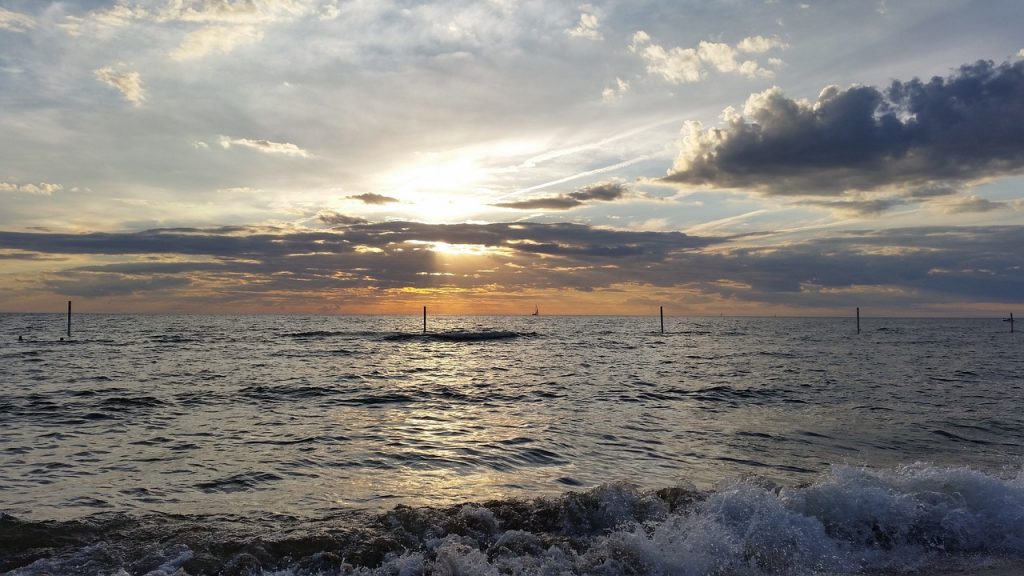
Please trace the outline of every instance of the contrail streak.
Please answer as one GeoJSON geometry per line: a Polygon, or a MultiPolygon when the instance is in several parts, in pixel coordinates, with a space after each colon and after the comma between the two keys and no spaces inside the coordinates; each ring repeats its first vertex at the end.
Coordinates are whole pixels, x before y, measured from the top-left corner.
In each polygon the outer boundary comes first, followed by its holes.
{"type": "Polygon", "coordinates": [[[521,163],[519,167],[533,167],[537,164],[553,159],[587,150],[599,148],[608,144],[657,128],[666,124],[682,122],[687,117],[677,117],[659,121],[645,125],[593,142],[562,149],[549,151],[530,158],[521,163]]]}
{"type": "Polygon", "coordinates": [[[521,189],[505,194],[494,199],[496,201],[503,200],[512,196],[546,188],[581,178],[608,172],[623,168],[650,159],[650,156],[645,155],[611,165],[591,170],[578,173],[552,181],[521,189]]]}

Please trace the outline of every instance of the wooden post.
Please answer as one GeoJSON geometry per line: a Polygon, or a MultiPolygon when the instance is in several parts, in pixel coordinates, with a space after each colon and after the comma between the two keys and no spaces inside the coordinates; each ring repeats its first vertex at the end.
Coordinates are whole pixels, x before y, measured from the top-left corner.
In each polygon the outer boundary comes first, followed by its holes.
{"type": "Polygon", "coordinates": [[[860,310],[858,306],[856,309],[856,326],[857,334],[860,334],[860,310]]]}
{"type": "Polygon", "coordinates": [[[660,315],[661,333],[664,334],[664,323],[663,306],[660,306],[659,309],[660,315]]]}
{"type": "Polygon", "coordinates": [[[423,333],[427,333],[427,308],[425,305],[423,308],[423,333]]]}
{"type": "Polygon", "coordinates": [[[71,334],[71,308],[72,302],[68,300],[67,319],[67,336],[70,340],[71,334]]]}
{"type": "Polygon", "coordinates": [[[1009,319],[1010,327],[1010,333],[1014,333],[1014,322],[1013,313],[1010,313],[1009,319]]]}

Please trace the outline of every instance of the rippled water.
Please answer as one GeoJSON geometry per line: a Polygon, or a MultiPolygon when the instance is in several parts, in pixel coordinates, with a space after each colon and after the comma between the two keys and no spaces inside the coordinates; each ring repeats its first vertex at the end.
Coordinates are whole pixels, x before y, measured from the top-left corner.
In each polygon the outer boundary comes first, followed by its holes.
{"type": "MultiPolygon", "coordinates": [[[[895,542],[916,546],[925,556],[894,554],[873,564],[826,550],[820,561],[799,560],[785,571],[683,571],[660,555],[645,573],[727,574],[846,573],[932,561],[927,538],[993,558],[1024,553],[1024,341],[997,320],[864,319],[859,336],[851,319],[669,318],[661,335],[655,318],[561,317],[434,317],[425,336],[416,317],[348,317],[76,316],[72,339],[62,342],[62,315],[0,315],[0,528],[0,570],[67,572],[71,562],[102,570],[216,572],[234,561],[237,574],[273,569],[302,573],[296,557],[349,551],[308,571],[380,570],[397,575],[401,549],[409,566],[436,574],[444,547],[466,546],[452,563],[484,553],[480,571],[497,567],[493,546],[508,534],[539,540],[516,548],[517,567],[499,573],[536,573],[525,559],[556,572],[598,573],[593,555],[613,537],[655,540],[659,528],[637,529],[638,522],[712,534],[719,528],[678,524],[725,516],[704,510],[729,493],[722,482],[745,478],[734,491],[748,509],[764,499],[819,523],[828,539],[840,538],[805,502],[829,486],[846,486],[829,509],[856,506],[874,488],[913,500],[931,482],[961,495],[976,483],[1017,517],[997,519],[986,507],[969,526],[990,526],[974,548],[936,536],[889,534],[877,517],[861,528],[880,550],[895,542]],[[327,529],[334,530],[376,530],[376,536],[353,536],[346,546],[363,546],[384,534],[401,547],[384,546],[351,565],[356,549],[314,540],[307,550],[240,556],[244,540],[282,535],[304,542],[327,529]],[[397,505],[433,529],[406,543],[394,534],[397,505]],[[114,545],[112,521],[137,551],[97,561],[85,551],[114,545]],[[567,498],[590,498],[586,523],[559,519],[557,528],[533,526],[567,514],[567,498]],[[549,557],[551,538],[590,537],[563,560],[549,557]],[[199,554],[202,527],[215,524],[228,543],[199,554]],[[41,529],[45,546],[8,536],[41,529]],[[474,509],[442,507],[487,500],[498,503],[474,509]],[[475,522],[489,526],[491,541],[467,528],[475,522]],[[513,519],[507,507],[533,501],[513,519]],[[682,509],[668,488],[688,494],[682,509]],[[594,509],[610,517],[594,529],[594,509]]],[[[688,550],[696,544],[674,543],[668,550],[688,550]]],[[[780,528],[767,520],[765,536],[780,528]]]]}

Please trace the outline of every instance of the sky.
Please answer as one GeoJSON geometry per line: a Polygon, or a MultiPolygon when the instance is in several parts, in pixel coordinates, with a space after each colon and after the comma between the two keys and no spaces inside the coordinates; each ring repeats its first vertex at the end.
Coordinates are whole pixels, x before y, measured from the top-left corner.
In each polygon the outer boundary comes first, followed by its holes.
{"type": "Polygon", "coordinates": [[[511,1],[291,0],[0,0],[0,311],[61,311],[70,299],[84,312],[295,313],[418,313],[422,305],[446,314],[605,314],[734,315],[847,315],[950,316],[1002,316],[1024,307],[1024,8],[1019,0],[744,1],[734,0],[511,1]]]}

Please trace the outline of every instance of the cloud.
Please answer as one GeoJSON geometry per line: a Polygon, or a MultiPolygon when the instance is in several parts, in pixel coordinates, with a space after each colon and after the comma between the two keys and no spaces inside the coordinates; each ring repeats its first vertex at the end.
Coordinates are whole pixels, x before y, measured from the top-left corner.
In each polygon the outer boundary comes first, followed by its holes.
{"type": "Polygon", "coordinates": [[[943,203],[941,206],[942,211],[947,214],[980,213],[1008,208],[1010,206],[1006,203],[993,201],[974,195],[964,197],[959,197],[943,203]]]}
{"type": "Polygon", "coordinates": [[[944,182],[938,182],[923,186],[910,189],[909,191],[905,192],[905,196],[915,199],[927,199],[953,195],[960,192],[960,187],[944,182]]]}
{"type": "Polygon", "coordinates": [[[627,81],[620,78],[616,78],[615,85],[607,88],[602,92],[602,101],[606,103],[613,102],[619,99],[630,90],[630,83],[627,81]]]}
{"type": "Polygon", "coordinates": [[[192,295],[205,288],[204,298],[220,296],[225,285],[240,293],[306,292],[350,288],[396,289],[437,287],[439,274],[451,272],[433,245],[467,245],[480,248],[479,268],[445,276],[445,285],[468,289],[500,285],[513,289],[521,287],[578,288],[587,290],[619,281],[614,272],[619,266],[642,269],[643,263],[660,263],[672,254],[709,245],[721,240],[699,238],[676,232],[633,232],[598,229],[576,224],[542,224],[532,223],[433,225],[408,222],[351,225],[339,231],[308,231],[168,229],[133,233],[55,234],[0,232],[0,249],[51,255],[108,255],[122,262],[69,268],[58,272],[64,282],[51,288],[61,291],[75,290],[75,280],[103,282],[80,289],[99,294],[155,289],[144,282],[147,277],[159,278],[161,288],[170,277],[189,282],[192,295]],[[120,275],[128,285],[120,290],[114,285],[120,275]]]}
{"type": "Polygon", "coordinates": [[[160,254],[202,255],[230,258],[277,258],[306,252],[323,251],[339,254],[353,252],[356,246],[384,247],[409,242],[428,243],[473,244],[533,253],[540,251],[549,253],[604,254],[627,251],[639,252],[655,258],[667,250],[686,249],[709,245],[720,240],[699,238],[676,232],[665,233],[606,230],[577,224],[504,223],[488,224],[430,224],[394,221],[382,223],[353,225],[343,232],[313,231],[294,232],[262,228],[228,227],[217,229],[182,228],[156,229],[133,233],[49,234],[45,233],[0,232],[0,248],[58,254],[105,254],[109,255],[160,254]]]}
{"type": "Polygon", "coordinates": [[[139,293],[159,292],[188,287],[192,284],[192,280],[186,277],[167,275],[152,275],[138,276],[96,271],[71,270],[65,272],[45,276],[43,285],[50,290],[60,294],[85,298],[96,298],[112,296],[126,296],[139,293]]]}
{"type": "MultiPolygon", "coordinates": [[[[701,41],[696,48],[675,47],[668,49],[653,43],[651,37],[645,31],[638,31],[634,35],[628,49],[643,58],[648,73],[660,76],[665,80],[674,84],[699,82],[705,78],[709,67],[721,73],[736,74],[749,78],[769,78],[774,76],[774,71],[765,68],[753,60],[737,60],[739,53],[762,53],[770,50],[788,48],[787,44],[777,39],[758,36],[745,38],[735,47],[724,43],[701,41]]],[[[774,58],[769,61],[774,67],[782,64],[781,60],[774,58]]]]}
{"type": "Polygon", "coordinates": [[[788,44],[776,37],[769,38],[761,36],[753,36],[742,39],[736,46],[736,50],[740,52],[760,54],[775,49],[785,49],[789,47],[788,44]]]}
{"type": "Polygon", "coordinates": [[[63,190],[63,186],[58,184],[54,184],[42,182],[38,184],[16,184],[5,182],[0,182],[0,192],[8,192],[50,196],[55,192],[59,192],[63,190]]]}
{"type": "Polygon", "coordinates": [[[595,200],[608,202],[622,198],[628,191],[627,187],[623,184],[618,182],[608,182],[587,186],[569,194],[570,197],[581,201],[595,200]]]}
{"type": "Polygon", "coordinates": [[[71,36],[78,37],[85,33],[95,33],[123,27],[129,25],[130,23],[150,18],[150,10],[138,5],[130,5],[126,3],[118,3],[104,10],[96,10],[83,17],[69,16],[59,27],[71,36]]]}
{"type": "Polygon", "coordinates": [[[328,225],[342,227],[360,224],[368,224],[367,220],[363,218],[344,215],[333,211],[322,211],[316,215],[320,221],[328,225]]]}
{"type": "Polygon", "coordinates": [[[0,30],[7,30],[15,32],[24,32],[32,29],[36,27],[36,23],[35,19],[25,14],[20,13],[8,10],[4,8],[0,7],[0,30]]]}
{"type": "Polygon", "coordinates": [[[582,6],[579,21],[576,27],[571,29],[567,29],[566,32],[570,37],[594,40],[600,40],[604,38],[600,31],[599,16],[593,6],[587,5],[582,6]]]}
{"type": "Polygon", "coordinates": [[[321,6],[319,18],[322,20],[333,20],[339,17],[341,13],[341,11],[338,5],[338,0],[328,0],[321,6]]]}
{"type": "Polygon", "coordinates": [[[815,200],[805,201],[804,203],[858,216],[876,216],[881,214],[891,208],[907,203],[906,199],[896,198],[874,198],[872,199],[849,199],[827,200],[815,200]]]}
{"type": "Polygon", "coordinates": [[[4,252],[0,251],[0,260],[12,260],[35,261],[65,261],[66,258],[56,256],[50,256],[42,254],[30,252],[4,252]]]}
{"type": "Polygon", "coordinates": [[[277,23],[288,21],[317,9],[308,0],[163,0],[163,6],[153,6],[154,2],[130,2],[123,0],[111,7],[90,12],[84,17],[68,16],[60,27],[73,36],[104,34],[110,30],[132,25],[157,25],[174,24],[176,28],[201,25],[187,34],[178,47],[169,54],[173,60],[182,61],[197,59],[215,53],[229,53],[241,45],[259,42],[265,29],[277,23]]]}
{"type": "Polygon", "coordinates": [[[364,193],[364,194],[348,196],[347,198],[358,200],[365,204],[374,205],[382,205],[392,203],[399,203],[398,199],[374,193],[364,193]]]}
{"type": "Polygon", "coordinates": [[[241,0],[232,2],[231,0],[169,0],[165,8],[156,14],[159,20],[202,23],[242,23],[247,24],[272,21],[288,16],[300,15],[310,10],[310,2],[299,0],[241,0]]]}
{"type": "Polygon", "coordinates": [[[262,39],[263,32],[254,26],[248,25],[240,26],[211,26],[202,28],[188,34],[177,49],[171,52],[170,56],[173,60],[182,61],[200,58],[212,53],[227,53],[232,51],[239,45],[257,42],[262,39]]]}
{"type": "Polygon", "coordinates": [[[558,196],[554,197],[547,197],[518,201],[493,204],[497,207],[525,210],[566,210],[581,206],[584,202],[565,196],[558,196]]]}
{"type": "Polygon", "coordinates": [[[134,71],[128,72],[119,72],[110,67],[93,70],[96,78],[105,84],[118,90],[126,101],[137,107],[141,106],[145,102],[146,98],[145,92],[142,86],[141,78],[139,73],[134,71]]]}
{"type": "Polygon", "coordinates": [[[566,210],[578,207],[592,201],[607,202],[623,198],[629,190],[624,184],[617,182],[606,182],[585,187],[573,192],[552,197],[544,197],[512,202],[493,204],[497,207],[526,210],[566,210]]]}
{"type": "Polygon", "coordinates": [[[262,153],[268,154],[308,158],[312,156],[305,150],[292,143],[282,143],[261,139],[232,138],[225,136],[220,136],[219,141],[220,145],[225,149],[229,149],[235,146],[246,148],[258,151],[262,153]]]}
{"type": "Polygon", "coordinates": [[[815,102],[789,99],[776,87],[750,96],[741,114],[729,108],[723,114],[724,126],[707,128],[696,122],[686,123],[681,151],[665,181],[705,187],[755,190],[766,194],[832,196],[851,192],[898,189],[908,196],[923,198],[936,189],[1024,171],[1024,62],[996,64],[984,61],[962,67],[950,77],[892,83],[885,91],[869,86],[825,87],[815,102]]]}
{"type": "Polygon", "coordinates": [[[931,303],[1020,302],[1024,289],[1024,226],[932,227],[840,232],[800,242],[773,242],[769,236],[752,246],[750,238],[708,238],[674,232],[609,230],[576,224],[509,223],[436,225],[408,222],[355,224],[338,231],[302,231],[236,227],[216,229],[162,229],[134,233],[80,234],[0,232],[0,249],[27,258],[79,255],[105,255],[103,263],[56,270],[46,275],[44,284],[56,292],[96,295],[127,294],[187,287],[187,294],[168,293],[168,298],[200,298],[204,301],[258,302],[261,295],[273,295],[273,306],[280,306],[291,297],[321,299],[328,293],[340,296],[346,290],[429,288],[497,293],[536,289],[603,290],[629,283],[649,287],[666,287],[735,301],[805,307],[889,304],[895,310],[931,303]],[[435,244],[478,246],[480,255],[453,266],[433,248],[435,244]]]}
{"type": "Polygon", "coordinates": [[[629,47],[630,51],[640,55],[646,63],[646,68],[649,73],[662,76],[666,81],[676,84],[698,82],[702,79],[703,68],[696,50],[691,48],[681,48],[677,47],[667,50],[660,45],[652,44],[650,36],[645,31],[638,31],[634,35],[629,47]]]}

